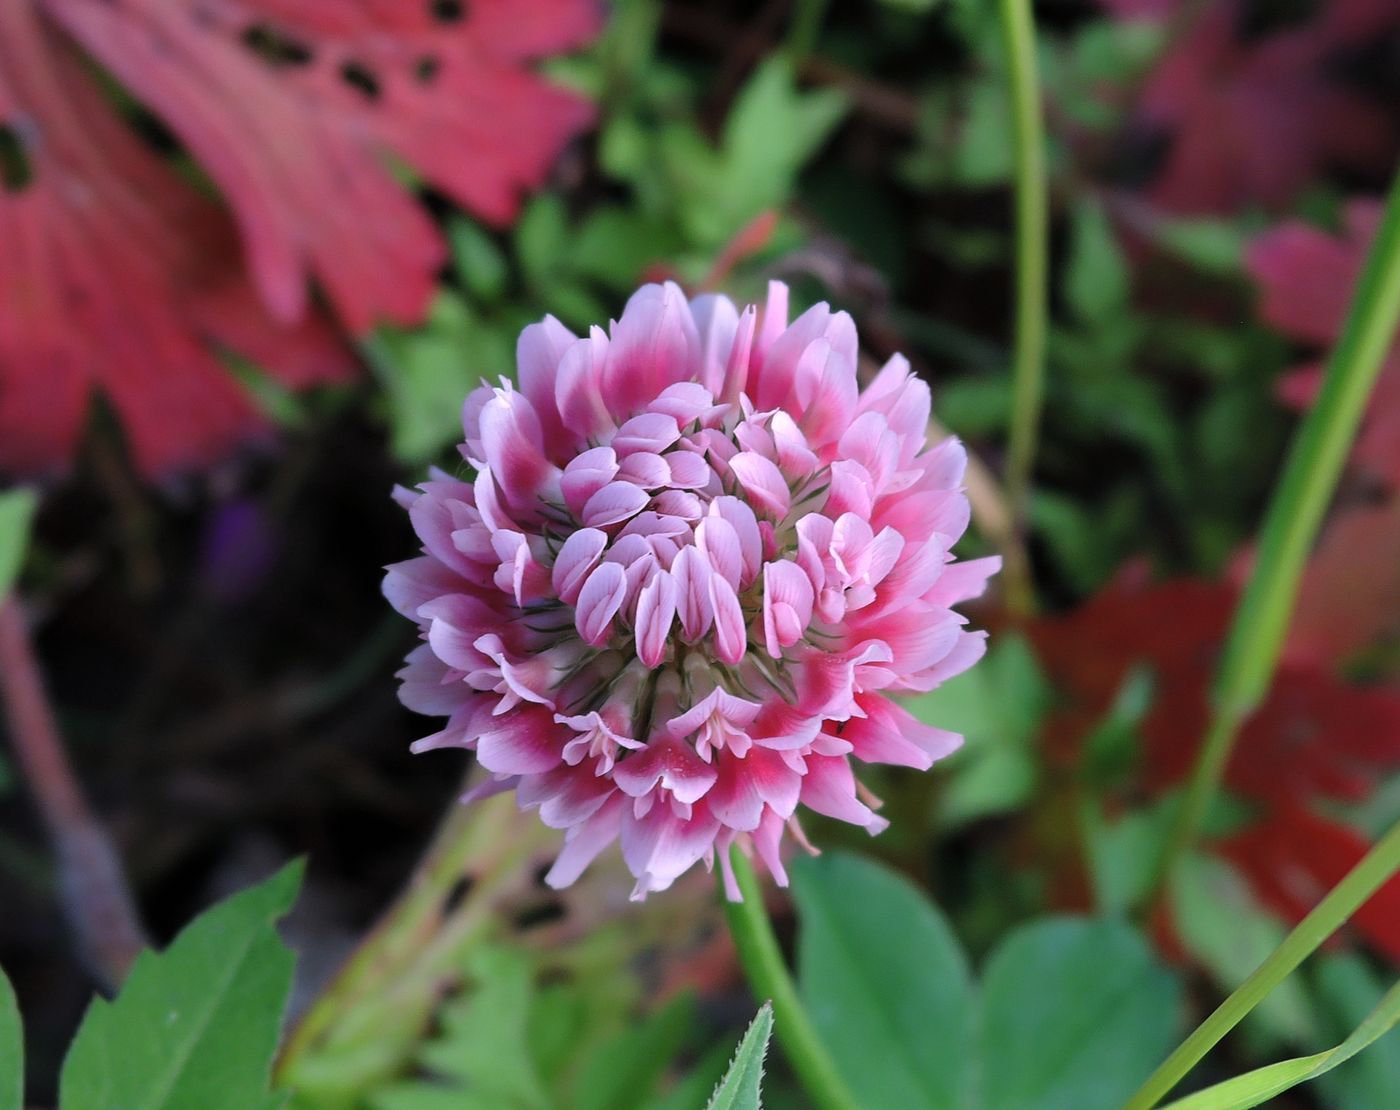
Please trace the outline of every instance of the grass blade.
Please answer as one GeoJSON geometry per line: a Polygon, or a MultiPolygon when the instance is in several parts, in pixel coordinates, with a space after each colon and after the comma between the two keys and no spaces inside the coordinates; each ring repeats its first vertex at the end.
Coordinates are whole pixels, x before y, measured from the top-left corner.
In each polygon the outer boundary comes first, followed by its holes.
{"type": "Polygon", "coordinates": [[[1391,1030],[1400,1020],[1400,983],[1397,983],[1359,1026],[1342,1043],[1331,1049],[1309,1056],[1278,1062],[1230,1079],[1170,1104],[1167,1110],[1248,1110],[1293,1087],[1322,1075],[1347,1061],[1391,1030]]]}

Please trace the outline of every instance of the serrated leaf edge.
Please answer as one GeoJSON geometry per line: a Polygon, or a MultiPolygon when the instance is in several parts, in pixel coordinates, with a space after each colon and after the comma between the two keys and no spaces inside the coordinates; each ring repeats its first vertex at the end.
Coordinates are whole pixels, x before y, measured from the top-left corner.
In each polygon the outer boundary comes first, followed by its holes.
{"type": "Polygon", "coordinates": [[[735,1075],[734,1068],[762,1024],[764,1028],[762,1040],[758,1053],[758,1073],[757,1110],[763,1110],[762,1085],[765,1074],[766,1056],[771,1039],[773,1018],[771,1001],[766,1001],[753,1018],[740,1041],[723,1075],[716,1085],[705,1110],[723,1110],[718,1101],[723,1089],[735,1075]]]}

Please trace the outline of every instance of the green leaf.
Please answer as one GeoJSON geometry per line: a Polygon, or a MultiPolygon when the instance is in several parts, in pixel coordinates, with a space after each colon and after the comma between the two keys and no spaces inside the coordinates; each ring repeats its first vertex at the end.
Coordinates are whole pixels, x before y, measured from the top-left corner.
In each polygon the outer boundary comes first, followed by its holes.
{"type": "Polygon", "coordinates": [[[684,224],[693,241],[704,246],[720,246],[763,209],[783,206],[790,197],[799,171],[821,146],[850,107],[846,94],[834,89],[800,92],[789,59],[776,54],[760,64],[739,94],[726,121],[720,151],[712,152],[692,128],[671,126],[661,132],[662,148],[676,191],[680,194],[684,224]]]}
{"type": "Polygon", "coordinates": [[[473,952],[466,968],[476,988],[441,1011],[442,1036],[423,1048],[421,1062],[436,1074],[460,1081],[463,1092],[487,1104],[505,1107],[547,1107],[550,1101],[535,1061],[527,1029],[534,990],[534,970],[524,953],[494,946],[473,952]]]}
{"type": "MultiPolygon", "coordinates": [[[[1186,858],[1171,882],[1170,901],[1174,924],[1184,946],[1206,969],[1216,984],[1227,992],[1238,986],[1244,975],[1261,964],[1283,941],[1286,931],[1276,918],[1260,907],[1242,877],[1227,863],[1217,857],[1194,854],[1186,858]]],[[[1319,1030],[1302,983],[1295,978],[1284,981],[1245,1018],[1245,1028],[1275,1044],[1284,1041],[1317,1043],[1319,1030]]]]}
{"type": "Polygon", "coordinates": [[[707,1110],[761,1110],[764,1061],[773,1026],[772,1003],[765,1003],[759,1010],[741,1041],[726,1073],[715,1090],[707,1106],[707,1110]]]}
{"type": "Polygon", "coordinates": [[[456,271],[465,289],[484,301],[496,301],[504,291],[508,278],[507,262],[500,248],[489,234],[478,224],[462,216],[456,216],[449,222],[448,230],[456,271]]]}
{"type": "Polygon", "coordinates": [[[990,957],[983,978],[982,1010],[977,1050],[979,1105],[990,1110],[1109,1110],[1118,1106],[1170,1048],[1181,1018],[1181,992],[1176,978],[1158,964],[1146,943],[1127,925],[1112,921],[1053,919],[1030,924],[1012,934],[990,957]]]}
{"type": "Polygon", "coordinates": [[[1003,637],[979,666],[931,691],[910,700],[906,707],[924,723],[962,733],[968,742],[948,761],[938,817],[945,828],[1015,808],[1031,794],[1038,771],[1033,741],[1050,703],[1051,691],[1026,641],[1020,637],[1003,637]]]}
{"type": "Polygon", "coordinates": [[[22,1110],[24,1085],[24,1054],[22,1021],[14,991],[4,972],[0,968],[0,1110],[22,1110]]]}
{"type": "Polygon", "coordinates": [[[1111,917],[1126,915],[1140,904],[1147,894],[1147,878],[1153,862],[1162,849],[1175,807],[1176,798],[1164,799],[1151,808],[1130,812],[1110,822],[1101,803],[1096,797],[1085,798],[1080,813],[1097,908],[1102,915],[1111,917]]]}
{"type": "Polygon", "coordinates": [[[17,488],[0,493],[0,601],[8,594],[17,580],[27,548],[32,519],[37,506],[37,498],[33,491],[25,488],[17,488]]]}
{"type": "Polygon", "coordinates": [[[1127,265],[1101,204],[1090,196],[1079,201],[1073,214],[1068,261],[1064,277],[1066,299],[1075,316],[1084,323],[1097,323],[1122,312],[1127,304],[1129,287],[1127,265]]]}
{"type": "Polygon", "coordinates": [[[835,852],[797,862],[793,869],[794,894],[800,910],[799,961],[801,992],[813,1023],[861,1106],[952,1109],[965,1104],[970,1050],[971,983],[965,958],[945,918],[907,881],[875,863],[847,854],[835,852]]]}
{"type": "Polygon", "coordinates": [[[282,1098],[269,1091],[269,1076],[292,979],[294,956],[280,939],[273,924],[289,910],[299,886],[304,866],[295,861],[267,880],[224,901],[189,924],[163,953],[142,952],[115,1000],[93,999],[69,1051],[61,1073],[60,1101],[65,1110],[101,1110],[117,1107],[251,1110],[281,1106],[282,1098]]]}
{"type": "Polygon", "coordinates": [[[593,1049],[575,1085],[575,1095],[569,1104],[576,1110],[623,1110],[642,1105],[682,1047],[695,1022],[694,998],[689,995],[680,995],[659,1011],[609,1041],[593,1049]]]}
{"type": "Polygon", "coordinates": [[[1232,276],[1241,273],[1245,246],[1254,231],[1239,224],[1220,220],[1195,219],[1165,221],[1155,231],[1157,241],[1170,252],[1206,273],[1222,276],[1232,276]]]}
{"type": "Polygon", "coordinates": [[[478,317],[461,297],[441,291],[434,301],[425,327],[413,331],[383,327],[361,342],[361,348],[386,395],[393,453],[402,462],[413,467],[435,459],[444,448],[461,438],[461,406],[466,395],[482,381],[513,372],[513,339],[506,338],[496,325],[478,317]]]}
{"type": "Polygon", "coordinates": [[[1332,1049],[1309,1056],[1287,1060],[1263,1067],[1213,1086],[1170,1104],[1169,1110],[1244,1110],[1258,1105],[1295,1086],[1327,1073],[1368,1047],[1400,1023],[1400,983],[1396,983],[1347,1039],[1332,1049]]]}
{"type": "Polygon", "coordinates": [[[563,262],[569,236],[564,205],[559,197],[546,193],[537,195],[526,207],[515,228],[514,244],[521,268],[528,282],[540,289],[547,289],[551,276],[563,262]]]}

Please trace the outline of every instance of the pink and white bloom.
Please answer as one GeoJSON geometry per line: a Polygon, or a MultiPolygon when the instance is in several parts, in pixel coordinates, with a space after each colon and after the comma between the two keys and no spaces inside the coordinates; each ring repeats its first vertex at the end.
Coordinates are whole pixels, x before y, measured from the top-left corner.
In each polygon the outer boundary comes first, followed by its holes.
{"type": "Polygon", "coordinates": [[[786,286],[773,282],[762,310],[710,294],[690,301],[670,283],[642,287],[610,328],[577,337],[552,317],[524,329],[518,347],[518,382],[478,389],[465,401],[463,455],[475,475],[470,481],[436,471],[416,492],[398,491],[423,545],[421,556],[389,567],[384,593],[423,634],[401,674],[401,698],[411,710],[448,717],[446,727],[414,748],[469,747],[493,780],[566,836],[547,881],[564,887],[615,840],[636,880],[634,898],[665,887],[699,861],[712,868],[717,852],[734,898],[726,851],[737,839],[785,883],[780,847],[786,829],[804,846],[798,805],[879,832],[885,825],[853,773],[852,761],[926,768],[958,747],[961,737],[923,724],[898,705],[898,695],[927,691],[973,664],[983,654],[985,633],[967,631],[954,605],[980,595],[999,561],[954,562],[949,550],[968,525],[964,448],[953,438],[928,446],[929,390],[896,355],[862,392],[856,379],[857,334],[849,315],[819,304],[789,323],[786,286]]]}

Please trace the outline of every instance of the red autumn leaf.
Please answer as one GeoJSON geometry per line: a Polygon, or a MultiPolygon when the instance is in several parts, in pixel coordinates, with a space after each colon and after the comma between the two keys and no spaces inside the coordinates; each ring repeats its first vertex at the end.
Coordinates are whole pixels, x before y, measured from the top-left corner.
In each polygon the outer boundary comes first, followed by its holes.
{"type": "Polygon", "coordinates": [[[539,184],[561,146],[591,120],[591,106],[526,69],[525,62],[584,43],[598,27],[599,9],[589,0],[479,0],[454,6],[459,17],[445,23],[434,15],[435,4],[385,0],[354,4],[324,0],[237,0],[217,4],[144,0],[41,0],[42,7],[170,127],[220,187],[238,219],[250,271],[270,310],[283,321],[301,318],[310,275],[320,281],[351,330],[360,331],[380,320],[409,324],[421,318],[445,249],[429,218],[395,180],[384,156],[395,155],[468,209],[497,224],[514,219],[522,192],[539,184]]]}
{"type": "MultiPolygon", "coordinates": [[[[1246,265],[1260,288],[1259,314],[1271,326],[1302,344],[1327,348],[1337,339],[1370,243],[1374,239],[1380,218],[1380,204],[1362,200],[1347,205],[1344,230],[1338,236],[1296,221],[1288,222],[1254,239],[1246,254],[1246,265]]],[[[1353,451],[1354,462],[1400,489],[1400,347],[1392,347],[1368,405],[1367,417],[1353,451]]],[[[1321,382],[1321,366],[1308,365],[1297,368],[1285,379],[1281,391],[1285,402],[1303,409],[1312,403],[1321,382]]]]}
{"type": "Polygon", "coordinates": [[[1382,502],[1349,508],[1329,523],[1306,568],[1287,643],[1288,658],[1301,662],[1325,665],[1331,661],[1349,658],[1378,645],[1400,643],[1400,492],[1382,502]]]}
{"type": "Polygon", "coordinates": [[[225,215],[150,153],[108,108],[81,59],[26,4],[0,3],[0,119],[25,136],[28,179],[0,192],[0,455],[0,466],[37,472],[70,457],[94,388],[100,386],[122,419],[138,465],[150,475],[215,459],[259,425],[248,399],[217,359],[213,348],[227,344],[256,359],[289,385],[302,385],[346,376],[353,365],[325,322],[316,320],[281,328],[267,317],[237,264],[237,240],[225,215]]]}
{"type": "Polygon", "coordinates": [[[70,458],[94,391],[107,395],[121,418],[139,468],[152,475],[213,461],[262,425],[216,356],[223,348],[247,355],[291,387],[347,376],[354,363],[326,322],[308,308],[308,279],[317,282],[353,331],[380,321],[414,322],[426,308],[445,249],[432,222],[391,173],[393,157],[487,221],[511,220],[524,190],[538,185],[561,146],[590,119],[590,106],[532,73],[527,62],[586,40],[599,25],[599,8],[590,0],[477,0],[473,4],[241,0],[209,4],[188,0],[3,0],[0,11],[0,138],[16,141],[23,161],[0,186],[0,465],[25,472],[52,469],[70,458]],[[207,173],[228,208],[204,196],[153,152],[107,103],[78,47],[96,57],[166,125],[207,173]]]}
{"type": "MultiPolygon", "coordinates": [[[[1288,920],[1300,920],[1333,888],[1370,849],[1368,841],[1354,830],[1295,804],[1278,808],[1261,821],[1217,846],[1245,874],[1263,903],[1288,920]]],[[[1400,963],[1400,876],[1391,878],[1351,919],[1351,926],[1379,950],[1400,963]]]]}
{"type": "Polygon", "coordinates": [[[1396,130],[1387,115],[1339,79],[1332,64],[1345,49],[1365,44],[1400,21],[1400,8],[1373,0],[1341,0],[1321,5],[1316,19],[1256,36],[1243,35],[1244,4],[1231,2],[1196,5],[1198,15],[1183,9],[1184,0],[1107,0],[1106,6],[1121,18],[1159,21],[1173,38],[1143,87],[1138,111],[1143,122],[1166,133],[1169,145],[1163,166],[1151,189],[1152,200],[1170,211],[1193,214],[1231,212],[1253,203],[1276,208],[1286,203],[1327,164],[1366,168],[1385,163],[1395,150],[1396,130]],[[1185,18],[1184,32],[1176,32],[1178,18],[1185,18]]]}
{"type": "MultiPolygon", "coordinates": [[[[1075,612],[1037,622],[1030,630],[1039,658],[1065,702],[1050,720],[1046,734],[1052,759],[1068,767],[1079,758],[1085,736],[1103,716],[1134,664],[1147,664],[1156,680],[1153,707],[1142,725],[1143,749],[1136,788],[1155,795],[1180,784],[1193,767],[1208,720],[1208,691],[1237,592],[1232,586],[1187,579],[1150,584],[1137,572],[1125,574],[1075,612]]],[[[1344,683],[1314,657],[1302,653],[1283,662],[1267,700],[1244,726],[1225,772],[1225,787],[1255,804],[1269,830],[1281,821],[1300,825],[1295,813],[1316,800],[1356,801],[1367,797],[1381,776],[1400,769],[1400,693],[1344,683]]],[[[1295,840],[1279,840],[1276,855],[1266,857],[1248,835],[1236,839],[1250,850],[1239,862],[1262,896],[1272,896],[1295,870],[1318,878],[1342,874],[1355,860],[1356,834],[1335,825],[1336,833],[1294,854],[1295,840]]],[[[1270,903],[1295,920],[1313,904],[1300,889],[1290,903],[1270,897],[1270,903]]],[[[1400,952],[1399,916],[1384,937],[1400,952]]]]}
{"type": "MultiPolygon", "coordinates": [[[[1045,666],[1068,701],[1050,725],[1060,758],[1075,759],[1079,741],[1105,712],[1135,662],[1150,666],[1156,684],[1154,707],[1143,724],[1143,785],[1156,792],[1180,783],[1190,771],[1208,720],[1208,690],[1237,593],[1232,587],[1187,579],[1146,585],[1121,578],[1073,613],[1040,622],[1031,634],[1045,666]]],[[[1261,802],[1280,803],[1290,799],[1325,797],[1348,801],[1365,797],[1379,774],[1400,767],[1400,694],[1343,683],[1322,666],[1286,661],[1268,698],[1242,729],[1224,779],[1236,794],[1261,802]]]]}

